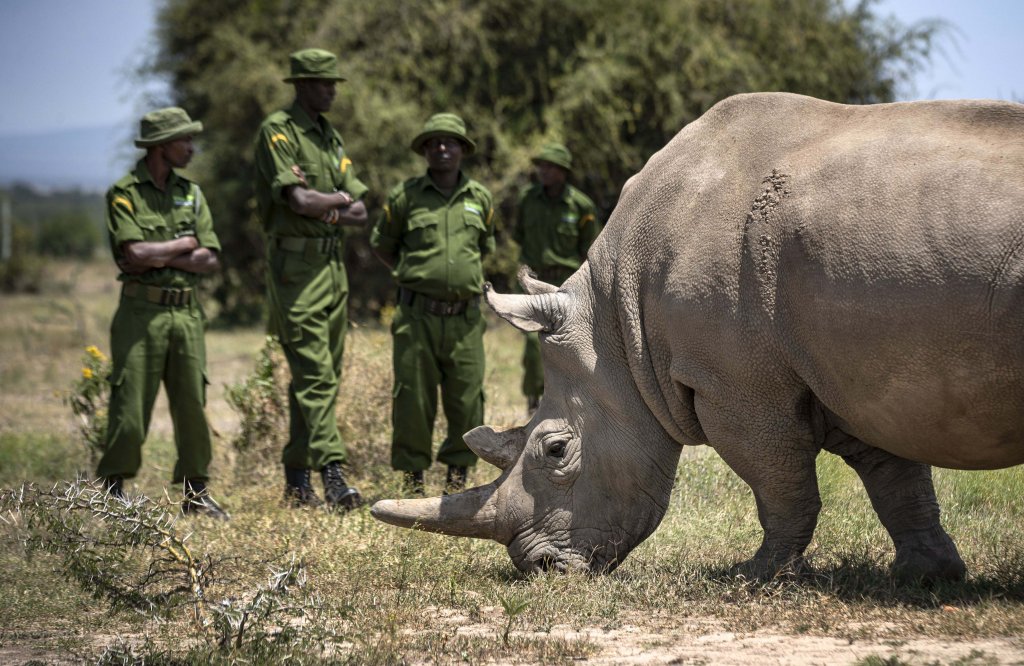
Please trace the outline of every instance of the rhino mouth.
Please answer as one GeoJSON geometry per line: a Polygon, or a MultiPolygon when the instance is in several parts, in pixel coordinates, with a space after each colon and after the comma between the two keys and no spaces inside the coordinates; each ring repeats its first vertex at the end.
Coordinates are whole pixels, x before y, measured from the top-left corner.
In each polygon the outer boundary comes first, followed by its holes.
{"type": "Polygon", "coordinates": [[[562,574],[579,573],[598,575],[609,573],[616,568],[620,560],[619,556],[610,556],[607,548],[590,546],[582,547],[549,543],[526,545],[525,540],[518,535],[507,546],[508,552],[517,569],[526,574],[535,574],[554,572],[562,574]]]}

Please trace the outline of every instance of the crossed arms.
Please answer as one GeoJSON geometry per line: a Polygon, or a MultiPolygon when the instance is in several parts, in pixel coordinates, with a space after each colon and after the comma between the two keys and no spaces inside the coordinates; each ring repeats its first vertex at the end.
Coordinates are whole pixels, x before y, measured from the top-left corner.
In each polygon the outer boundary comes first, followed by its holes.
{"type": "Polygon", "coordinates": [[[164,241],[134,241],[126,242],[121,245],[122,255],[117,262],[120,269],[127,274],[137,275],[155,268],[169,267],[193,273],[206,274],[219,269],[219,260],[216,252],[208,248],[199,246],[198,240],[193,236],[185,236],[174,240],[164,241]]]}

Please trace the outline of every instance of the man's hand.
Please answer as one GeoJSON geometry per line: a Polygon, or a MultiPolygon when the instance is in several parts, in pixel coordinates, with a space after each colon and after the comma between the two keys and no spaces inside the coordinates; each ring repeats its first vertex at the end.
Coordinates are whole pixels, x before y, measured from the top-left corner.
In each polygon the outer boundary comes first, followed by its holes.
{"type": "Polygon", "coordinates": [[[321,219],[324,223],[335,225],[341,222],[345,216],[346,211],[351,207],[354,202],[353,198],[347,192],[341,191],[336,191],[335,194],[340,195],[342,203],[337,207],[329,209],[321,219]]]}
{"type": "Polygon", "coordinates": [[[151,269],[149,266],[134,263],[125,257],[121,257],[116,260],[117,267],[124,273],[130,275],[140,275],[151,269]]]}

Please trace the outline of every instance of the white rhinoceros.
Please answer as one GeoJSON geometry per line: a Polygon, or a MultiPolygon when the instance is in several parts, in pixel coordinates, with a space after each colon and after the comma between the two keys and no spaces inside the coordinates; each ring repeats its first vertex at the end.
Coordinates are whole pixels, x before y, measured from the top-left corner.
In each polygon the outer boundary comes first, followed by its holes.
{"type": "Polygon", "coordinates": [[[747,94],[726,99],[684,129],[625,185],[618,205],[582,268],[559,289],[525,277],[526,295],[486,295],[493,310],[522,330],[541,331],[546,390],[541,406],[527,425],[500,433],[484,426],[466,434],[466,441],[481,457],[503,470],[497,481],[456,495],[432,499],[380,501],[371,512],[386,523],[502,542],[519,570],[580,568],[608,572],[655,529],[665,513],[682,446],[709,444],[752,489],[765,538],[748,567],[760,573],[800,564],[820,509],[814,462],[821,449],[840,455],[859,474],[881,521],[896,545],[895,572],[931,578],[961,578],[966,568],[941,525],[929,465],[963,469],[992,469],[1024,463],[1024,105],[984,101],[920,102],[851,107],[790,94],[747,94]]]}

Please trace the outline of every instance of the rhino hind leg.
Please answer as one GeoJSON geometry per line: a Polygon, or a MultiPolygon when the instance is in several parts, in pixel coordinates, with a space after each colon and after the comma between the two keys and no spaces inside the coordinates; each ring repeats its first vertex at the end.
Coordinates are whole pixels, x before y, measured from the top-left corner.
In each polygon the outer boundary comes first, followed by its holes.
{"type": "Polygon", "coordinates": [[[865,487],[873,507],[895,545],[896,555],[892,568],[894,575],[902,581],[962,580],[966,573],[966,568],[954,543],[940,523],[940,511],[933,486],[930,466],[905,459],[866,444],[838,429],[832,430],[826,438],[824,449],[841,456],[847,464],[855,470],[865,487]]]}

